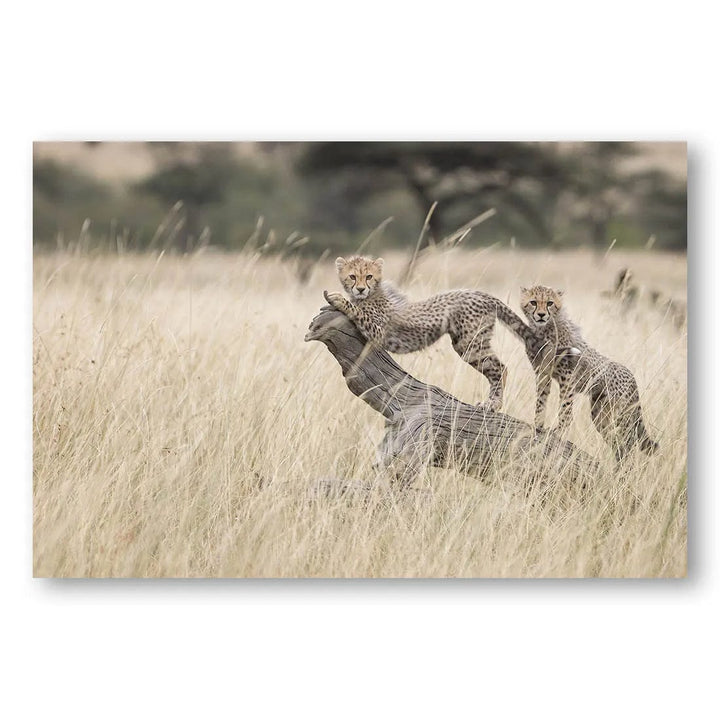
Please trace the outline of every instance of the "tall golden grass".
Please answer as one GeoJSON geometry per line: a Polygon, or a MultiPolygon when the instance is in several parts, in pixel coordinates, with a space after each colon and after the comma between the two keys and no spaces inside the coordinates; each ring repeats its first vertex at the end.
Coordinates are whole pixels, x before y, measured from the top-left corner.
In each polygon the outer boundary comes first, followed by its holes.
{"type": "MultiPolygon", "coordinates": [[[[35,576],[474,577],[677,577],[686,574],[686,333],[644,298],[630,311],[600,293],[610,287],[620,266],[631,266],[641,287],[661,289],[668,297],[685,297],[686,258],[660,254],[611,252],[602,260],[585,251],[557,253],[491,249],[472,251],[457,249],[431,252],[419,260],[408,293],[418,297],[453,287],[481,287],[517,307],[519,285],[539,282],[564,287],[569,311],[595,348],[630,367],[638,381],[647,425],[662,449],[654,458],[636,453],[622,478],[589,420],[587,398],[577,402],[571,440],[601,460],[599,474],[585,491],[556,482],[528,491],[523,477],[500,461],[482,481],[453,470],[432,469],[407,493],[389,489],[372,467],[384,420],[347,390],[336,362],[321,344],[302,342],[308,323],[323,303],[322,290],[338,288],[331,257],[315,268],[307,279],[294,262],[252,253],[175,256],[100,255],[66,252],[36,256],[34,268],[34,570],[35,576]],[[371,491],[325,494],[319,490],[327,480],[372,485],[371,491]]],[[[487,382],[455,355],[447,338],[424,352],[397,358],[414,375],[474,404],[486,398],[487,382]]],[[[510,370],[504,411],[532,423],[535,383],[521,345],[501,327],[493,343],[510,370]]],[[[386,277],[399,277],[407,257],[386,253],[386,277]]],[[[555,419],[557,387],[550,398],[549,419],[555,419]]]]}

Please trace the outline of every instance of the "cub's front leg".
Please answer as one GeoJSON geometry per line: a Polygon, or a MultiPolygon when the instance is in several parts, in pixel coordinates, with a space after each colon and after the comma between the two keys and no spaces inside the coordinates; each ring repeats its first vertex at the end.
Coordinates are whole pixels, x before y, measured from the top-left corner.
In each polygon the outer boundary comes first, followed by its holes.
{"type": "Polygon", "coordinates": [[[536,397],[535,420],[535,425],[536,429],[543,429],[544,425],[547,401],[551,388],[552,377],[547,371],[536,370],[536,397]]]}
{"type": "Polygon", "coordinates": [[[558,431],[567,431],[572,423],[573,411],[573,402],[575,394],[575,389],[570,379],[562,375],[559,379],[560,398],[559,399],[560,404],[558,416],[558,431]]]}
{"type": "Polygon", "coordinates": [[[335,309],[341,312],[351,319],[353,320],[357,319],[357,309],[355,305],[347,300],[341,293],[324,291],[325,300],[335,309]]]}
{"type": "Polygon", "coordinates": [[[334,308],[344,313],[347,317],[353,321],[356,326],[361,332],[365,338],[378,348],[383,348],[385,343],[386,333],[386,329],[380,317],[375,313],[371,311],[367,311],[362,307],[349,302],[346,298],[339,293],[333,293],[325,291],[324,296],[328,303],[334,308]]]}
{"type": "Polygon", "coordinates": [[[531,359],[531,363],[535,372],[536,384],[535,425],[536,429],[543,429],[545,422],[546,406],[551,387],[554,364],[554,349],[550,346],[546,344],[537,350],[535,355],[531,359]]]}

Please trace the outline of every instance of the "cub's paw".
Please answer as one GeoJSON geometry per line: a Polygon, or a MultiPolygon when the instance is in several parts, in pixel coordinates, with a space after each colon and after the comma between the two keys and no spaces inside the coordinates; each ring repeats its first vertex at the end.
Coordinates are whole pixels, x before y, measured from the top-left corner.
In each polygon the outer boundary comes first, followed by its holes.
{"type": "Polygon", "coordinates": [[[345,299],[340,293],[324,291],[324,297],[327,302],[334,308],[338,310],[343,311],[345,307],[346,303],[345,299]]]}

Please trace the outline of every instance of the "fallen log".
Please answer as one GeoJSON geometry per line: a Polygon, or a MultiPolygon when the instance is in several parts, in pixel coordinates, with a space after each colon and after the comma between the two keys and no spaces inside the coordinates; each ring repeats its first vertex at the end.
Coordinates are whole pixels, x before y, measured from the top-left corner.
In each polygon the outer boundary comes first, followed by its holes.
{"type": "Polygon", "coordinates": [[[339,363],[348,389],[385,417],[386,431],[379,447],[379,463],[404,484],[409,483],[426,466],[455,467],[468,474],[483,477],[493,465],[533,482],[539,478],[554,479],[560,474],[584,482],[597,470],[597,461],[551,431],[536,431],[532,426],[509,415],[464,403],[440,388],[422,382],[403,370],[388,353],[369,344],[350,320],[340,312],[325,306],[311,322],[304,341],[321,341],[339,363]]]}

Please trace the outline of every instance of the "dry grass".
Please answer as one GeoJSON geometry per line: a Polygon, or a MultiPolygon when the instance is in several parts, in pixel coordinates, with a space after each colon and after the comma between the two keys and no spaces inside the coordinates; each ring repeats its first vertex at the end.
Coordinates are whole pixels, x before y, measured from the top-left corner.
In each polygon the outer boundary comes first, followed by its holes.
{"type": "MultiPolygon", "coordinates": [[[[452,287],[480,287],[517,306],[518,285],[540,281],[565,287],[569,310],[596,348],[631,367],[638,380],[648,426],[662,448],[657,457],[635,456],[629,477],[618,479],[604,446],[589,421],[586,399],[576,405],[572,440],[602,460],[599,476],[587,492],[555,483],[526,495],[522,479],[500,463],[483,482],[449,470],[433,470],[420,480],[417,491],[390,493],[370,469],[383,427],[382,418],[348,391],[333,358],[320,343],[302,343],[306,327],[322,303],[322,289],[337,287],[332,261],[327,261],[302,285],[292,263],[258,256],[201,254],[192,257],[53,255],[36,257],[34,272],[34,569],[36,576],[447,576],[560,577],[573,576],[683,576],[686,571],[686,335],[648,305],[626,315],[599,291],[609,288],[620,265],[631,266],[639,283],[685,298],[685,257],[612,253],[601,265],[585,252],[558,254],[491,250],[470,252],[457,249],[422,259],[409,293],[417,296],[452,287]],[[373,483],[370,495],[325,496],[315,491],[322,478],[341,478],[373,483]]],[[[403,367],[471,403],[485,398],[487,382],[457,358],[446,339],[426,352],[398,358],[403,367]]],[[[505,411],[531,422],[535,385],[521,346],[502,328],[494,343],[510,370],[505,411]]],[[[399,276],[404,258],[386,255],[388,277],[399,276]]],[[[557,391],[554,387],[549,412],[555,417],[557,391]]]]}

